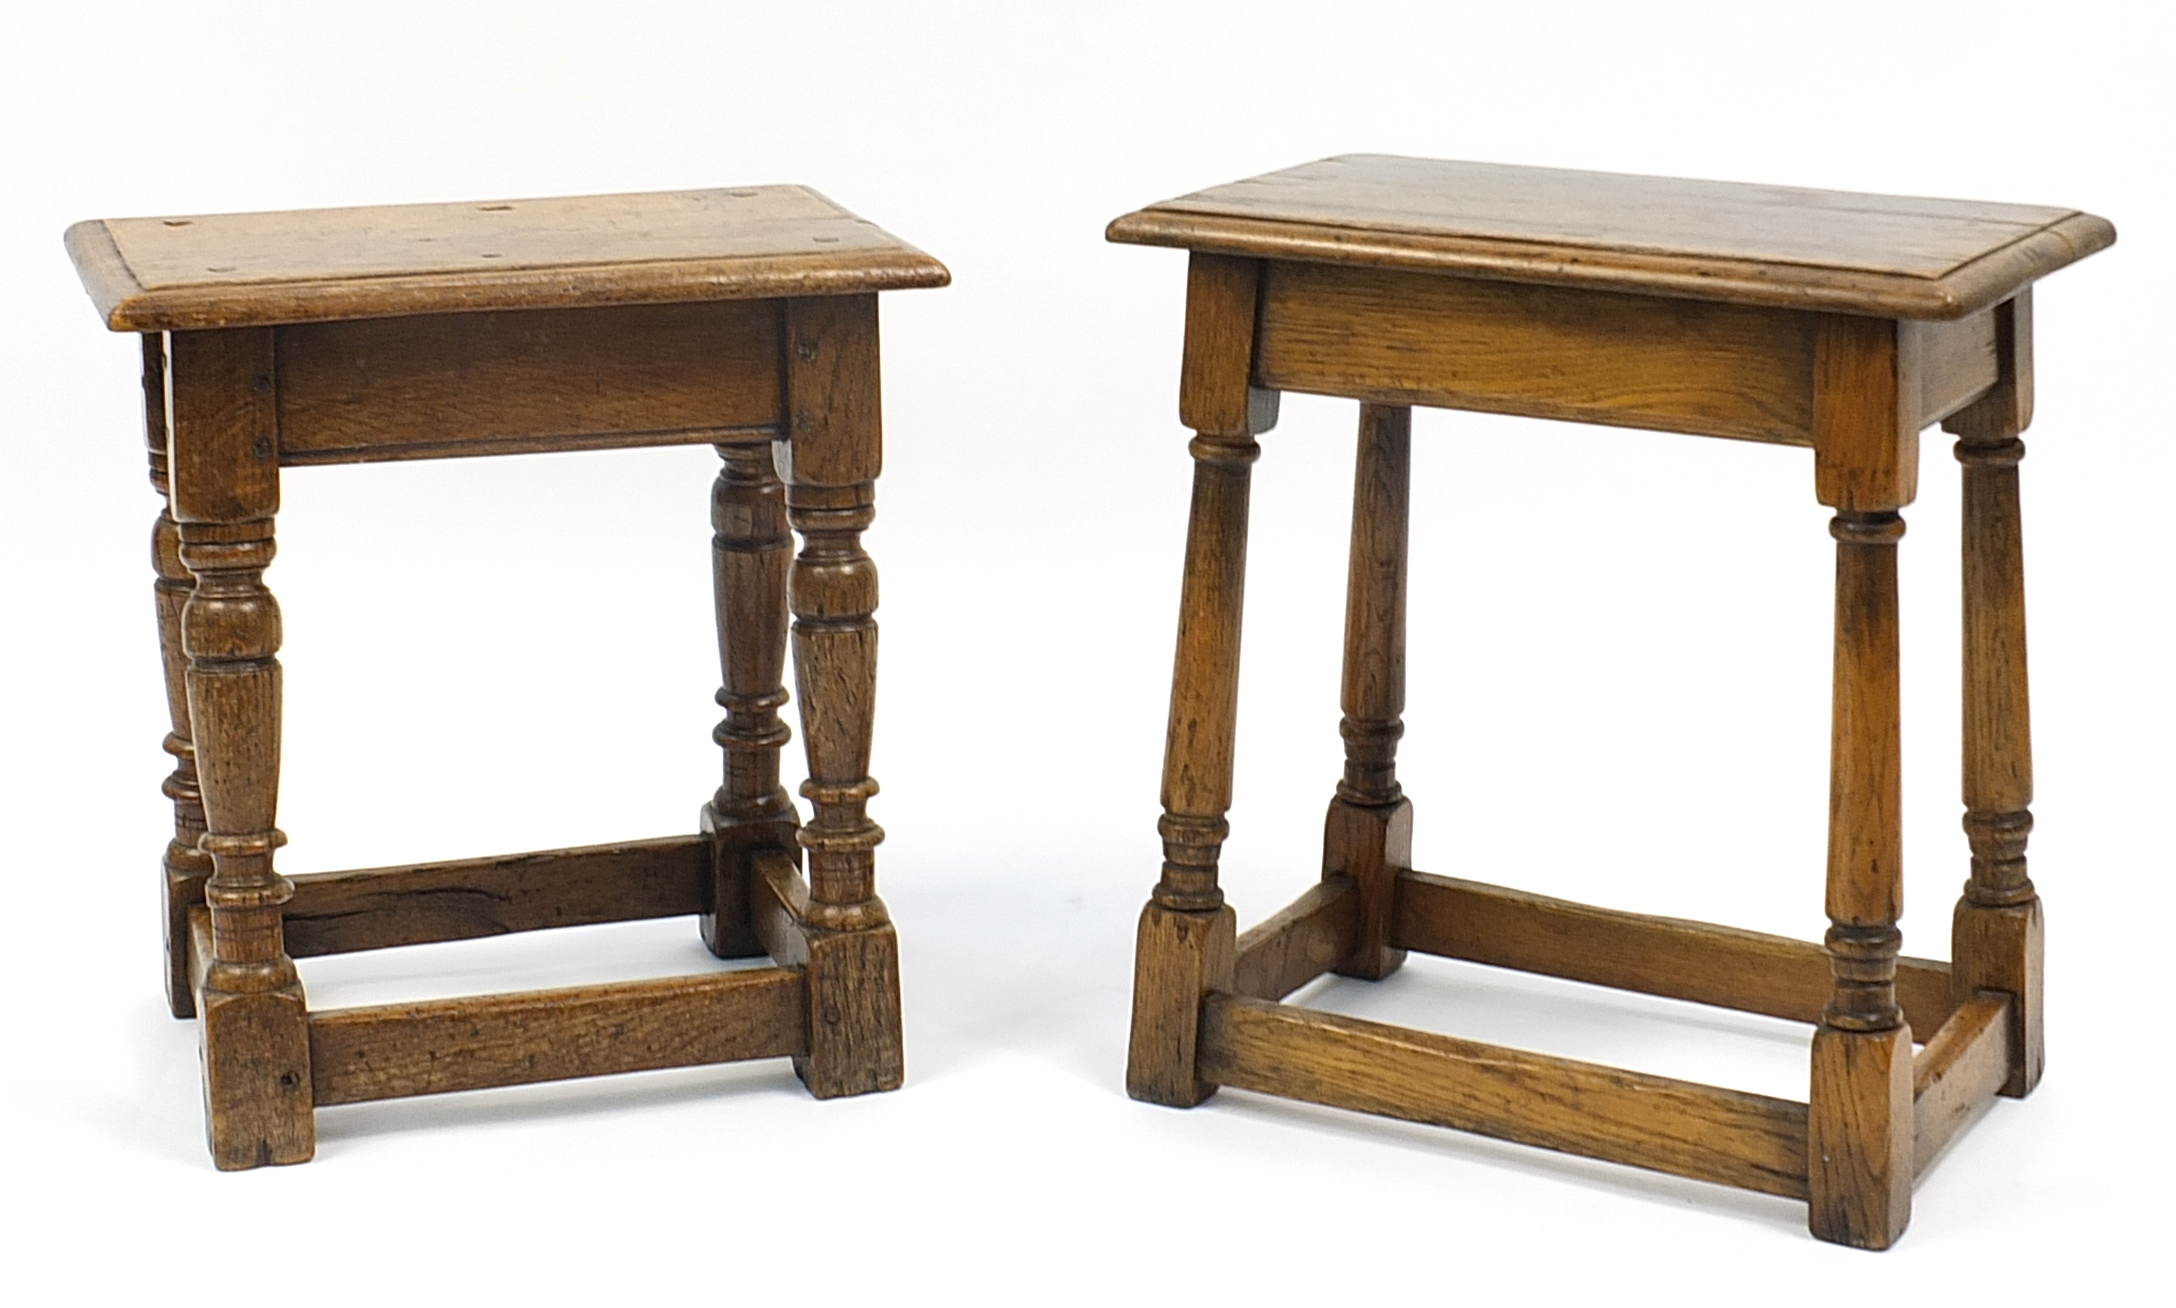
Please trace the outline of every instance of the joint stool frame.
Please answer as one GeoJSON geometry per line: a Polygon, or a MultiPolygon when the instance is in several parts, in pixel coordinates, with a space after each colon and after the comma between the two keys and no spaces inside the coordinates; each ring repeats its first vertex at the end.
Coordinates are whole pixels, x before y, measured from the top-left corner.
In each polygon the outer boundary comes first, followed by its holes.
{"type": "MultiPolygon", "coordinates": [[[[2042,1070],[2042,906],[2025,869],[2031,778],[2017,469],[2032,405],[2030,276],[2111,243],[2114,229],[2084,214],[2052,224],[2066,243],[2041,252],[2029,240],[1948,279],[1936,304],[1902,279],[1826,292],[1853,297],[1859,312],[1837,312],[1811,290],[1745,277],[1730,304],[1640,291],[1657,269],[1603,256],[1546,286],[1502,279],[1503,246],[1410,235],[1422,226],[1297,225],[1333,206],[1301,188],[1378,161],[1355,156],[1156,205],[1112,223],[1110,239],[1190,249],[1180,408],[1195,466],[1163,784],[1163,872],[1139,923],[1127,1089],[1138,1100],[1188,1108],[1225,1086],[1467,1131],[1807,1201],[1811,1231],[1824,1240],[1885,1249],[1906,1227],[1913,1181],[1991,1098],[2029,1094],[2042,1070]],[[1812,446],[1818,500],[1836,510],[1836,616],[1826,939],[1822,944],[1579,904],[1414,870],[1411,807],[1395,776],[1403,697],[1411,404],[1615,424],[1812,446]],[[1232,778],[1250,468],[1284,389],[1360,399],[1342,694],[1345,770],[1326,814],[1321,883],[1243,935],[1217,884],[1232,778]],[[1412,950],[1816,1024],[1809,1102],[1795,1102],[1421,1032],[1279,1002],[1324,972],[1380,980],[1412,950]],[[1952,964],[1900,956],[1901,840],[1896,548],[1916,486],[1919,431],[1937,421],[1955,435],[1963,469],[1964,801],[1972,870],[1954,914],[1952,964]]],[[[1386,159],[1354,192],[1376,214],[1392,166],[1492,169],[1386,159]]]]}
{"type": "Polygon", "coordinates": [[[111,327],[141,332],[152,481],[167,502],[153,529],[157,608],[171,722],[175,834],[164,857],[169,1006],[201,1027],[210,1150],[222,1170],[309,1160],[317,1106],[649,1069],[784,1056],[817,1098],[895,1089],[903,1080],[896,937],[873,881],[878,828],[866,815],[876,656],[876,567],[861,547],[881,464],[877,289],[945,284],[943,266],[800,187],[202,219],[203,225],[328,221],[356,243],[401,260],[421,222],[487,232],[491,252],[420,270],[410,281],[299,274],[273,290],[152,282],[166,233],[200,219],[79,223],[68,245],[111,327]],[[267,586],[281,466],[687,443],[713,444],[724,462],[711,498],[725,775],[693,834],[629,843],[289,878],[274,870],[281,689],[279,610],[267,586]],[[772,965],[643,981],[325,1011],[308,1009],[293,959],[554,927],[695,915],[711,953],[772,965]],[[747,248],[627,268],[576,242],[574,268],[480,264],[600,219],[650,241],[715,242],[753,211],[765,261],[752,268],[747,248]],[[778,778],[789,614],[812,812],[805,826],[778,778]],[[534,231],[496,214],[534,213],[534,231]]]}

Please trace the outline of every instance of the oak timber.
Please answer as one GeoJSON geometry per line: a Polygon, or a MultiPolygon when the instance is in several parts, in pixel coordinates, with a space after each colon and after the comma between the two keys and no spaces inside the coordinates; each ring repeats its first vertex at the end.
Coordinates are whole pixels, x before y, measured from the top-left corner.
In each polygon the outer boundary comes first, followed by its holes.
{"type": "Polygon", "coordinates": [[[210,1151],[221,1169],[299,1162],[311,1157],[315,1104],[708,1061],[786,1055],[818,1098],[894,1088],[902,1077],[896,936],[874,888],[867,763],[873,713],[875,568],[860,546],[881,461],[877,291],[947,281],[943,266],[801,187],[82,223],[67,238],[91,297],[114,329],[141,332],[152,481],[167,502],[152,531],[160,639],[168,680],[174,835],[164,860],[171,1009],[201,1018],[210,1151]],[[273,556],[282,466],[695,442],[720,449],[710,517],[725,775],[689,835],[659,841],[303,877],[300,891],[274,868],[280,752],[281,613],[262,577],[273,556]],[[596,922],[687,914],[715,955],[747,958],[764,952],[749,923],[753,854],[807,848],[814,881],[767,933],[790,964],[756,973],[309,1015],[293,957],[596,922]],[[797,620],[798,704],[810,757],[811,830],[777,780],[789,598],[797,620]]]}
{"type": "Polygon", "coordinates": [[[1914,1102],[1914,1172],[1923,1175],[1954,1136],[2000,1093],[2011,1073],[2012,997],[1989,991],[1985,996],[1967,1000],[1918,1053],[1913,1062],[1914,1102]]]}
{"type": "Polygon", "coordinates": [[[806,985],[798,970],[773,967],[638,982],[327,1011],[309,1015],[309,1036],[314,1100],[325,1105],[801,1053],[806,1043],[806,985]]]}
{"type": "Polygon", "coordinates": [[[2104,219],[2066,208],[1860,194],[1799,188],[1372,155],[1345,155],[1160,202],[1110,223],[1108,239],[1231,256],[1410,268],[1506,282],[1532,282],[1915,319],[1958,319],[1994,304],[2030,282],[2114,243],[2115,229],[2104,219]]]}
{"type": "Polygon", "coordinates": [[[1805,1197],[1806,1166],[1805,1105],[1745,1092],[1710,1087],[1231,995],[1216,995],[1204,1005],[1201,1058],[1205,1078],[1222,1085],[1484,1134],[1523,1143],[1790,1197],[1805,1197]]]}
{"type": "Polygon", "coordinates": [[[280,462],[305,465],[560,450],[719,442],[735,431],[779,432],[783,413],[779,376],[780,309],[776,302],[719,302],[500,312],[293,324],[275,329],[280,462]]]}
{"type": "Polygon", "coordinates": [[[291,879],[296,890],[283,915],[288,955],[297,958],[551,928],[697,914],[710,905],[711,838],[699,835],[400,867],[299,875],[291,879]]]}
{"type": "MultiPolygon", "coordinates": [[[[1718,925],[1591,906],[1523,891],[1420,872],[1400,877],[1396,936],[1399,945],[1430,954],[1804,1022],[1818,1022],[1830,992],[1830,956],[1821,944],[1718,925]]],[[[1900,999],[1914,1028],[1933,1031],[1951,1014],[1950,966],[1937,960],[1898,958],[1897,985],[1900,999]]]]}
{"type": "Polygon", "coordinates": [[[1280,999],[1326,972],[1351,953],[1357,930],[1358,900],[1351,880],[1334,876],[1312,886],[1288,907],[1238,936],[1233,987],[1237,994],[1269,1000],[1280,999]]]}
{"type": "Polygon", "coordinates": [[[509,309],[555,308],[840,294],[947,285],[949,276],[942,264],[804,186],[759,187],[320,210],[93,220],[70,227],[66,243],[92,299],[112,330],[153,331],[509,309]]]}
{"type": "Polygon", "coordinates": [[[1380,404],[1417,404],[1796,444],[1811,442],[1812,334],[1807,316],[1759,307],[1450,277],[1408,270],[1282,262],[1268,266],[1256,369],[1261,386],[1343,396],[1380,404]]]}
{"type": "MultiPolygon", "coordinates": [[[[1888,1248],[1908,1225],[1916,1154],[2003,1071],[2000,1093],[2027,1094],[2041,1068],[2042,912],[2023,859],[2032,820],[2016,467],[2032,402],[2030,283],[2113,242],[2112,226],[2081,211],[1349,155],[1167,201],[1113,221],[1108,238],[1190,252],[1180,410],[1196,463],[1164,773],[1163,864],[1138,940],[1128,1092],[1149,1102],[1192,1106],[1223,1084],[1431,1121],[1677,1170],[1628,1120],[1566,1144],[1562,1111],[1592,1080],[1635,1077],[1265,1004],[1316,975],[1316,950],[1352,939],[1338,973],[1378,978],[1409,948],[1815,1023],[1807,1102],[1753,1114],[1782,1132],[1787,1164],[1710,1178],[1802,1197],[1816,1237],[1862,1248],[1888,1248]],[[1826,939],[1812,943],[1576,905],[1409,871],[1411,808],[1394,776],[1402,688],[1403,448],[1389,427],[1412,403],[1812,446],[1814,498],[1836,510],[1830,817],[1826,939]],[[1362,401],[1348,593],[1344,772],[1325,827],[1324,885],[1246,936],[1220,986],[1218,856],[1228,833],[1246,534],[1246,468],[1285,388],[1362,401]],[[1921,430],[1938,420],[1958,434],[1965,471],[1965,819],[1973,870],[1953,924],[1954,966],[1900,957],[1901,813],[1896,551],[1917,486],[1921,430]],[[2000,1040],[1952,1012],[1989,992],[2005,997],[2000,1040]],[[1920,1067],[1927,1090],[1915,1115],[1913,1029],[1938,1033],[1920,1067]],[[1475,1097],[1498,1073],[1546,1092],[1475,1097]]],[[[1720,1091],[1677,1086],[1696,1103],[1659,1114],[1695,1124],[1720,1091]]]]}

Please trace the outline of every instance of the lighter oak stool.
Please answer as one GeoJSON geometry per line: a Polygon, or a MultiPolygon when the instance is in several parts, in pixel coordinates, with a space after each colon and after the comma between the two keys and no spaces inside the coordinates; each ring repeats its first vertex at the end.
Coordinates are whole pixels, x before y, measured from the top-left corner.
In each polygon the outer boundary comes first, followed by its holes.
{"type": "Polygon", "coordinates": [[[142,333],[152,479],[169,506],[154,525],[157,607],[171,719],[175,834],[164,856],[169,996],[174,1015],[199,1017],[211,1153],[223,1170],[301,1162],[313,1156],[315,1106],[657,1068],[785,1056],[818,1098],[894,1089],[902,1080],[896,940],[872,876],[881,831],[866,815],[876,652],[876,569],[861,547],[880,467],[878,292],[947,284],[944,266],[805,188],[773,186],[654,194],[83,222],[66,235],[83,282],[112,330],[142,333]],[[286,878],[274,869],[281,702],[280,613],[267,587],[282,466],[707,443],[724,459],[711,501],[725,775],[695,834],[610,846],[286,878]],[[308,1009],[293,958],[563,926],[699,914],[705,943],[721,958],[769,956],[773,966],[621,984],[329,1011],[308,1009]],[[778,779],[788,607],[808,766],[806,827],[778,779]]]}
{"type": "Polygon", "coordinates": [[[1374,156],[1346,156],[1215,188],[1118,218],[1109,239],[1191,250],[1180,405],[1196,462],[1162,793],[1163,874],[1140,920],[1127,1088],[1138,1100],[1191,1107],[1222,1085],[1463,1130],[1808,1201],[1812,1233],[1838,1243],[1884,1249],[1906,1228],[1914,1177],[1993,1095],[2024,1096],[2040,1077],[2042,916],[2024,861],[2031,791],[2017,469],[2032,405],[2030,283],[2114,242],[2107,221],[2066,209],[1890,197],[1374,156]],[[1838,549],[1826,945],[1575,904],[1411,869],[1412,808],[1395,776],[1403,703],[1410,406],[1419,404],[1808,446],[1838,549]],[[1230,803],[1250,466],[1285,389],[1361,400],[1342,694],[1345,773],[1328,810],[1320,885],[1242,936],[1217,884],[1230,803]],[[1411,950],[1815,1023],[1809,1104],[1720,1089],[1322,1013],[1278,1001],[1324,972],[1379,980],[1411,950]],[[1951,964],[1901,957],[1897,544],[1916,485],[1919,430],[1938,421],[1957,437],[1964,487],[1964,800],[1972,870],[1954,917],[1951,964]]]}

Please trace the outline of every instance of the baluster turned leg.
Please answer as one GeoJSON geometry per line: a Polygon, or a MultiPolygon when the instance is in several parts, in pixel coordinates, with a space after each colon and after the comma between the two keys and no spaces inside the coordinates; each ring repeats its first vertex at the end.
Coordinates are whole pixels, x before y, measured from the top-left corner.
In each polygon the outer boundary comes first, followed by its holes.
{"type": "Polygon", "coordinates": [[[2013,1064],[2002,1094],[2020,1098],[2032,1090],[2042,1073],[2043,910],[2026,865],[2026,844],[2031,828],[2032,775],[2018,463],[2025,451],[2020,435],[2031,419],[2030,290],[1996,309],[1999,375],[1995,389],[1944,423],[1959,439],[1954,452],[1963,467],[1963,820],[1971,848],[1971,872],[1953,917],[1952,980],[1960,1001],[1988,989],[2011,994],[2013,1064]]]}
{"type": "Polygon", "coordinates": [[[792,538],[768,434],[717,447],[724,464],[714,486],[712,504],[714,589],[723,683],[716,700],[727,712],[713,736],[724,751],[724,782],[702,812],[702,829],[713,836],[713,909],[701,919],[704,942],[719,957],[745,957],[764,953],[750,926],[751,853],[758,848],[794,850],[798,815],[779,779],[780,749],[792,736],[778,712],[788,698],[782,683],[787,640],[789,574],[792,538]]]}
{"type": "Polygon", "coordinates": [[[164,503],[169,494],[165,383],[165,337],[159,332],[142,336],[144,391],[151,480],[163,503],[152,533],[156,611],[171,729],[162,746],[175,760],[175,767],[161,788],[173,805],[174,832],[163,857],[165,924],[166,986],[171,1013],[181,1019],[195,1016],[189,964],[189,913],[203,903],[203,888],[212,871],[211,859],[198,845],[206,829],[191,731],[185,678],[188,661],[182,642],[182,612],[195,584],[180,558],[180,527],[164,503]]]}
{"type": "Polygon", "coordinates": [[[809,776],[800,791],[811,803],[810,819],[796,837],[806,854],[810,899],[805,918],[811,1025],[810,1053],[795,1064],[811,1093],[827,1097],[893,1089],[903,1082],[896,934],[874,884],[874,849],[885,835],[865,810],[879,786],[869,775],[877,660],[877,572],[860,539],[874,517],[874,488],[881,461],[876,301],[873,295],[790,301],[787,308],[790,443],[781,447],[790,465],[785,495],[788,518],[804,542],[789,581],[794,663],[809,776]]]}
{"type": "Polygon", "coordinates": [[[182,642],[189,659],[185,680],[207,831],[200,844],[214,864],[204,892],[211,919],[212,951],[198,995],[210,1141],[215,1163],[224,1170],[307,1161],[315,1150],[306,1009],[296,969],[284,950],[281,908],[293,891],[274,866],[274,852],[286,839],[275,826],[281,731],[280,613],[261,576],[273,558],[278,481],[270,331],[244,330],[172,334],[173,511],[180,520],[180,558],[196,580],[182,613],[182,642]]]}
{"type": "Polygon", "coordinates": [[[1912,1034],[1897,1003],[1895,980],[1902,898],[1901,761],[1897,547],[1906,527],[1897,510],[1915,498],[1918,448],[1918,340],[1912,323],[1838,317],[1824,320],[1816,337],[1815,444],[1818,498],[1837,510],[1829,528],[1836,544],[1832,734],[1826,905],[1833,988],[1812,1048],[1808,1137],[1810,1230],[1822,1239],[1864,1248],[1887,1248],[1909,1222],[1913,1164],[1912,1034]]]}
{"type": "Polygon", "coordinates": [[[1405,613],[1410,480],[1410,407],[1362,405],[1352,517],[1340,731],[1346,747],[1345,772],[1325,821],[1323,875],[1351,877],[1359,896],[1355,950],[1334,970],[1344,975],[1379,980],[1401,966],[1406,952],[1392,946],[1398,874],[1410,868],[1412,809],[1395,776],[1396,748],[1403,733],[1405,613]]]}

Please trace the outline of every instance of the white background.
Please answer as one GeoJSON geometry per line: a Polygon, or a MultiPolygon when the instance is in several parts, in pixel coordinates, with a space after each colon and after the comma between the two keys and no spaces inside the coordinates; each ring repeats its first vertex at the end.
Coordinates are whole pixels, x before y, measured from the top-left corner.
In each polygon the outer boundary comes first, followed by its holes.
{"type": "MultiPolygon", "coordinates": [[[[8,856],[0,1271],[16,1302],[852,1301],[897,1295],[939,1302],[1665,1298],[1692,1303],[2111,1293],[2166,1261],[2165,1007],[2170,612],[2170,31],[2164,12],[2094,4],[370,5],[12,5],[0,22],[0,420],[8,856]],[[1912,1232],[1880,1257],[1816,1244],[1796,1203],[1231,1092],[1182,1114],[1122,1094],[1132,920],[1155,875],[1158,768],[1189,468],[1174,409],[1184,256],[1103,243],[1103,223],[1148,201],[1328,154],[1359,150],[2078,206],[2113,218],[2123,242],[2037,292],[2039,411],[2024,472],[2040,794],[2032,868],[2049,904],[2049,1074],[2033,1099],[1999,1102],[1919,1189],[1912,1232]],[[781,1061],[325,1110],[312,1165],[220,1176],[202,1147],[193,1028],[162,1011],[155,865],[167,828],[134,339],[103,332],[59,244],[77,218],[774,183],[807,182],[947,261],[956,285],[885,299],[888,463],[870,547],[882,569],[881,882],[903,938],[909,1084],[898,1094],[815,1104],[781,1061]]],[[[1803,450],[1430,412],[1417,418],[1410,707],[1403,765],[1421,867],[1621,906],[1819,935],[1831,549],[1803,450]]],[[[284,868],[297,873],[688,831],[717,776],[705,510],[714,456],[699,449],[300,470],[288,476],[273,585],[288,615],[284,868]]],[[[1354,406],[1290,396],[1257,470],[1239,777],[1225,882],[1245,924],[1278,908],[1314,878],[1321,810],[1338,770],[1336,683],[1354,406]]],[[[1311,1002],[1484,1039],[1803,1098],[1806,1028],[1418,958],[1388,984],[1325,984],[1311,1002]]],[[[1934,432],[1904,554],[1909,952],[1940,957],[1965,857],[1956,797],[1956,474],[1934,432]]],[[[705,967],[691,922],[669,921],[304,963],[317,1006],[654,975],[705,967]]]]}

